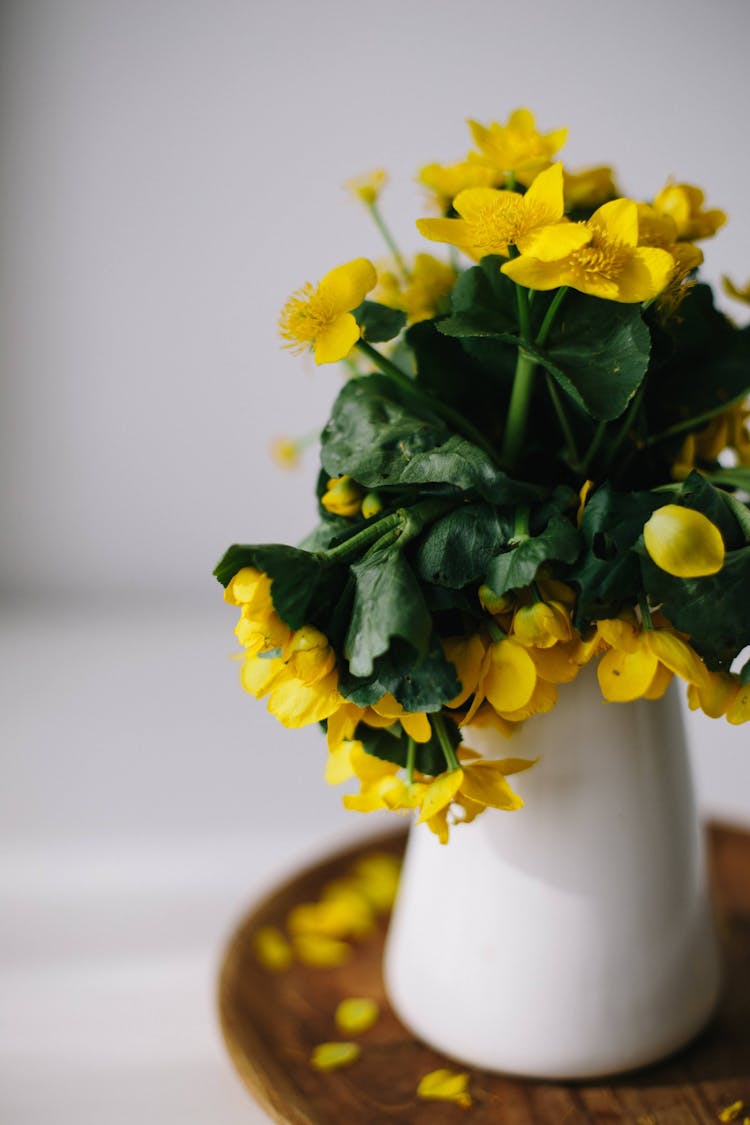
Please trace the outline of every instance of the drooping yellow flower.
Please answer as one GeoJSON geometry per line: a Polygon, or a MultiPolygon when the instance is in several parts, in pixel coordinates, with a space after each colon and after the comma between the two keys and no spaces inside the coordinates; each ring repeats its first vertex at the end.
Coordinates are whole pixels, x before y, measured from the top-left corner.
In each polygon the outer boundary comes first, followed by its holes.
{"type": "Polygon", "coordinates": [[[379,1005],[374,999],[367,997],[352,997],[342,1000],[338,1005],[334,1014],[334,1022],[340,1031],[350,1034],[360,1034],[370,1029],[378,1020],[380,1013],[379,1005]]]}
{"type": "Polygon", "coordinates": [[[654,199],[653,206],[656,211],[672,218],[676,225],[678,239],[688,242],[712,236],[726,223],[727,215],[719,209],[703,210],[705,196],[702,190],[692,185],[669,181],[654,199]]]}
{"type": "Polygon", "coordinates": [[[574,170],[565,168],[564,174],[565,211],[594,208],[618,197],[620,193],[614,180],[612,168],[605,166],[597,166],[574,170]]]}
{"type": "Polygon", "coordinates": [[[739,301],[750,304],[750,279],[744,287],[738,287],[729,277],[724,275],[721,279],[724,290],[729,296],[739,301]]]}
{"type": "Polygon", "coordinates": [[[253,567],[244,567],[232,578],[225,590],[224,596],[227,603],[241,607],[241,615],[234,633],[249,655],[266,652],[286,645],[292,631],[279,616],[274,607],[271,594],[271,579],[264,573],[253,567]]]}
{"type": "Polygon", "coordinates": [[[361,1048],[356,1042],[328,1042],[316,1045],[311,1056],[311,1064],[316,1070],[329,1071],[350,1065],[358,1059],[361,1053],[361,1048]]]}
{"type": "Polygon", "coordinates": [[[428,239],[455,245],[477,260],[489,254],[508,255],[510,245],[545,258],[550,245],[557,256],[567,254],[589,242],[589,234],[581,225],[564,222],[563,183],[562,165],[557,163],[536,176],[525,195],[510,191],[482,188],[470,189],[460,193],[454,201],[454,207],[461,218],[425,218],[417,221],[418,230],[428,239]]]}
{"type": "Polygon", "coordinates": [[[504,177],[493,168],[472,161],[463,161],[446,165],[435,163],[424,166],[419,172],[418,180],[433,193],[437,209],[444,214],[451,208],[454,199],[459,193],[470,188],[499,186],[504,177]]]}
{"type": "Polygon", "coordinates": [[[527,648],[532,647],[547,649],[561,642],[567,642],[573,639],[573,630],[567,610],[561,603],[553,601],[538,601],[532,604],[517,609],[513,619],[513,634],[519,642],[527,648]]]}
{"type": "Polygon", "coordinates": [[[720,531],[703,513],[680,505],[670,504],[657,509],[644,526],[643,532],[645,549],[658,567],[670,574],[682,578],[694,578],[718,573],[724,565],[725,549],[720,531]]]}
{"type": "Polygon", "coordinates": [[[524,806],[522,798],[514,792],[506,780],[508,776],[525,770],[534,765],[536,760],[510,758],[498,760],[478,758],[462,764],[459,768],[441,774],[425,787],[420,804],[421,811],[418,823],[427,822],[449,806],[456,798],[482,809],[489,807],[511,812],[524,806]]]}
{"type": "Polygon", "coordinates": [[[521,255],[503,265],[502,272],[519,284],[535,290],[547,290],[566,285],[595,297],[626,303],[642,302],[657,296],[667,285],[675,269],[675,258],[664,249],[638,246],[638,218],[636,205],[632,200],[620,199],[604,204],[584,224],[570,224],[587,234],[585,244],[569,253],[564,241],[560,240],[559,253],[555,248],[555,242],[562,227],[550,228],[544,240],[544,261],[538,252],[521,255]]]}
{"type": "Polygon", "coordinates": [[[726,714],[735,701],[740,687],[738,677],[725,673],[716,673],[706,670],[706,675],[702,684],[689,684],[687,694],[688,704],[691,710],[701,709],[709,718],[719,718],[726,714]]]}
{"type": "Polygon", "coordinates": [[[610,702],[629,702],[639,698],[658,698],[666,690],[672,675],[677,675],[689,684],[703,685],[706,675],[706,668],[700,658],[686,642],[669,628],[639,629],[632,619],[623,617],[599,621],[597,625],[600,635],[610,647],[601,660],[596,671],[603,697],[610,702]]]}
{"type": "Polygon", "coordinates": [[[351,193],[368,207],[374,206],[388,180],[387,173],[382,169],[376,169],[369,172],[349,179],[346,183],[346,187],[351,193]]]}
{"type": "Polygon", "coordinates": [[[327,510],[333,514],[345,517],[351,517],[359,514],[364,493],[361,487],[347,474],[337,478],[332,478],[328,480],[325,493],[321,496],[321,503],[327,510]]]}
{"type": "Polygon", "coordinates": [[[528,184],[538,172],[546,168],[567,139],[568,128],[562,128],[543,135],[538,131],[533,113],[524,107],[512,112],[505,126],[493,121],[486,127],[473,120],[468,121],[473,140],[479,151],[469,153],[469,160],[493,169],[503,176],[513,175],[520,183],[528,184]]]}
{"type": "Polygon", "coordinates": [[[338,692],[338,673],[335,662],[335,654],[322,633],[309,625],[293,634],[279,657],[264,658],[260,655],[249,653],[243,663],[241,678],[243,687],[257,698],[269,695],[268,708],[285,727],[296,728],[327,719],[344,705],[345,701],[338,692]]]}
{"type": "Polygon", "coordinates": [[[460,1073],[445,1069],[439,1069],[422,1076],[417,1088],[417,1096],[425,1100],[437,1100],[453,1102],[463,1107],[468,1107],[472,1105],[472,1099],[468,1092],[469,1078],[468,1073],[460,1073]]]}
{"type": "Polygon", "coordinates": [[[404,281],[398,273],[390,270],[379,270],[379,286],[373,298],[386,306],[406,312],[408,323],[416,323],[435,316],[455,285],[456,275],[452,267],[427,254],[419,253],[415,257],[408,281],[404,281]]]}
{"type": "Polygon", "coordinates": [[[357,258],[328,272],[316,287],[309,283],[290,297],[281,312],[279,322],[279,332],[287,347],[297,354],[311,348],[317,364],[337,362],[345,358],[360,338],[361,330],[351,311],[363,302],[367,293],[376,286],[377,278],[374,266],[367,258],[357,258]]]}
{"type": "Polygon", "coordinates": [[[485,698],[499,714],[515,712],[527,705],[531,699],[537,684],[537,671],[529,652],[514,637],[507,637],[489,645],[484,655],[477,682],[473,687],[474,700],[464,722],[469,723],[485,698]]]}

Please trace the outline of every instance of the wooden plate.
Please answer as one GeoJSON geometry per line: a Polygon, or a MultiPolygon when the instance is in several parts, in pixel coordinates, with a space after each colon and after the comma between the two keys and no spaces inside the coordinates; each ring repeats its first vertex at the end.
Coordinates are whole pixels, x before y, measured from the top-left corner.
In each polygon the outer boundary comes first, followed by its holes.
{"type": "Polygon", "coordinates": [[[352,848],[302,872],[271,895],[248,915],[230,941],[222,967],[219,990],[219,1010],[224,1039],[241,1078],[271,1118],[286,1125],[441,1125],[458,1121],[471,1125],[583,1125],[589,1123],[643,1125],[691,1125],[718,1121],[720,1112],[736,1100],[745,1103],[738,1124],[750,1117],[750,834],[716,827],[709,830],[711,868],[725,961],[726,981],[722,1003],[710,1027],[691,1046],[664,1063],[621,1078],[576,1084],[538,1083],[471,1071],[472,1107],[415,1098],[420,1076],[443,1066],[465,1071],[412,1037],[391,1012],[384,993],[380,969],[386,922],[382,922],[374,935],[354,945],[354,954],[346,965],[324,970],[297,963],[282,973],[271,973],[257,962],[252,937],[262,925],[283,927],[291,907],[315,900],[325,883],[346,873],[357,858],[375,850],[401,854],[406,840],[401,832],[352,848]],[[357,1037],[363,1049],[359,1060],[345,1069],[320,1073],[310,1066],[310,1053],[317,1043],[345,1038],[335,1027],[333,1013],[339,1000],[351,996],[371,996],[381,1004],[381,1017],[373,1028],[357,1037]]]}

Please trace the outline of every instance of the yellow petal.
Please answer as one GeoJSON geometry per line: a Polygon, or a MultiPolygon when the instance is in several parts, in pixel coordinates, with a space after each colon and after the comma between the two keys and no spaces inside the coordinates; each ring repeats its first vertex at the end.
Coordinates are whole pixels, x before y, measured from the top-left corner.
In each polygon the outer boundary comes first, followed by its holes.
{"type": "Polygon", "coordinates": [[[708,716],[712,718],[718,718],[725,714],[731,706],[738,694],[739,682],[736,677],[717,673],[712,673],[707,670],[705,680],[699,684],[690,684],[688,690],[688,701],[691,709],[694,710],[699,707],[708,716]]]}
{"type": "Polygon", "coordinates": [[[481,760],[467,764],[465,771],[465,776],[461,788],[461,794],[480,805],[508,811],[523,808],[523,800],[511,788],[502,771],[502,762],[481,760]]]}
{"type": "Polygon", "coordinates": [[[465,248],[471,245],[471,230],[469,224],[464,219],[432,218],[418,219],[416,224],[419,231],[424,237],[432,241],[449,243],[460,248],[465,248]]]}
{"type": "Polygon", "coordinates": [[[272,686],[277,676],[283,673],[285,667],[283,661],[279,657],[267,658],[256,656],[251,656],[243,661],[241,672],[241,682],[244,689],[257,698],[261,698],[272,686]]]}
{"type": "Polygon", "coordinates": [[[464,779],[464,771],[460,768],[441,774],[428,785],[421,807],[421,814],[417,823],[422,823],[434,816],[450,804],[461,785],[464,779]]]}
{"type": "Polygon", "coordinates": [[[490,651],[490,665],[484,680],[484,691],[488,700],[498,712],[513,711],[523,707],[532,696],[537,680],[536,668],[527,651],[519,644],[509,638],[492,645],[490,651]]]}
{"type": "Polygon", "coordinates": [[[724,563],[725,549],[720,531],[703,513],[680,505],[670,504],[656,510],[644,527],[644,543],[648,553],[656,565],[668,573],[681,578],[699,577],[714,574],[721,570],[724,563]]]}
{"type": "Polygon", "coordinates": [[[601,235],[605,240],[617,243],[630,247],[636,247],[638,242],[638,210],[635,202],[628,199],[617,199],[604,204],[594,213],[588,221],[590,227],[601,235]]]}
{"type": "Polygon", "coordinates": [[[673,673],[690,683],[701,684],[706,680],[707,671],[701,659],[687,643],[667,629],[657,629],[653,630],[644,630],[643,641],[653,654],[673,673]]]}
{"type": "Polygon", "coordinates": [[[617,277],[618,293],[617,300],[624,303],[636,303],[652,299],[663,291],[669,282],[675,267],[675,260],[672,254],[660,248],[638,247],[627,256],[617,277]]]}
{"type": "Polygon", "coordinates": [[[517,245],[523,254],[527,254],[544,262],[550,262],[565,258],[591,241],[591,232],[582,224],[566,222],[560,222],[553,225],[539,227],[518,238],[517,245]]]}
{"type": "Polygon", "coordinates": [[[543,223],[554,223],[562,219],[564,212],[563,183],[563,166],[561,162],[557,162],[536,176],[524,196],[524,210],[530,206],[543,223]]]}
{"type": "Polygon", "coordinates": [[[460,707],[476,689],[479,679],[485,652],[485,646],[478,634],[467,637],[451,637],[443,640],[443,647],[446,657],[455,667],[461,686],[461,690],[458,695],[448,702],[448,706],[455,708],[460,707]]]}
{"type": "Polygon", "coordinates": [[[289,728],[297,728],[321,721],[336,711],[341,705],[341,697],[337,691],[338,676],[335,670],[315,684],[307,684],[294,677],[281,673],[272,688],[268,703],[268,709],[284,725],[289,728]]]}
{"type": "Polygon", "coordinates": [[[648,689],[644,694],[643,698],[650,700],[654,700],[662,698],[669,686],[673,678],[673,672],[663,664],[659,664],[653,679],[648,689]]]}
{"type": "Polygon", "coordinates": [[[352,313],[346,312],[337,317],[329,326],[323,329],[315,340],[314,349],[315,360],[318,365],[328,363],[338,362],[346,357],[361,337],[361,329],[352,313]]]}
{"type": "Polygon", "coordinates": [[[354,864],[353,871],[358,886],[363,894],[378,912],[384,912],[390,909],[397,893],[401,869],[401,859],[389,853],[372,852],[362,857],[354,864]]]}
{"type": "Polygon", "coordinates": [[[327,738],[329,749],[334,750],[345,740],[351,740],[358,724],[364,713],[364,709],[347,702],[342,702],[342,706],[327,719],[327,738]]]}
{"type": "Polygon", "coordinates": [[[439,1069],[424,1075],[418,1084],[417,1095],[421,1099],[449,1101],[467,1107],[473,1103],[468,1091],[469,1077],[468,1073],[459,1073],[446,1069],[439,1069]]]}
{"type": "Polygon", "coordinates": [[[379,1006],[375,1000],[365,997],[353,997],[345,999],[338,1004],[334,1014],[334,1020],[339,1030],[350,1034],[359,1034],[368,1030],[377,1022],[380,1012],[379,1006]]]}
{"type": "Polygon", "coordinates": [[[640,647],[634,652],[630,653],[614,649],[608,651],[598,665],[597,675],[603,697],[611,702],[627,702],[644,696],[649,689],[656,673],[658,664],[657,658],[646,647],[640,647]]]}
{"type": "Polygon", "coordinates": [[[418,743],[425,743],[429,742],[432,736],[432,729],[428,718],[425,713],[413,713],[403,712],[400,718],[401,726],[406,733],[418,743]]]}
{"type": "Polygon", "coordinates": [[[325,781],[331,785],[337,785],[355,776],[355,772],[351,760],[351,749],[352,743],[343,740],[334,750],[330,750],[326,763],[325,772],[325,781]]]}
{"type": "Polygon", "coordinates": [[[330,302],[335,312],[348,312],[358,307],[364,301],[366,294],[377,284],[377,276],[375,268],[370,260],[365,258],[357,258],[328,272],[320,282],[318,289],[330,302]]]}
{"type": "Polygon", "coordinates": [[[569,284],[569,272],[564,260],[560,262],[542,261],[534,257],[523,254],[503,264],[500,271],[516,283],[533,290],[544,291],[569,284]]]}
{"type": "Polygon", "coordinates": [[[341,939],[363,937],[371,931],[373,922],[372,913],[367,904],[360,899],[353,898],[347,899],[340,898],[312,903],[302,903],[293,908],[287,920],[287,929],[292,936],[313,935],[341,939]]]}
{"type": "Polygon", "coordinates": [[[280,930],[272,926],[263,926],[253,936],[253,948],[256,958],[262,966],[272,972],[280,972],[288,969],[293,960],[293,953],[288,941],[280,930]]]}
{"type": "Polygon", "coordinates": [[[316,1045],[311,1056],[311,1065],[316,1069],[323,1071],[332,1070],[347,1066],[356,1061],[361,1053],[361,1049],[359,1045],[353,1042],[329,1042],[316,1045]]]}
{"type": "Polygon", "coordinates": [[[750,684],[746,685],[740,685],[736,695],[729,707],[726,715],[728,722],[735,726],[750,721],[750,684]]]}

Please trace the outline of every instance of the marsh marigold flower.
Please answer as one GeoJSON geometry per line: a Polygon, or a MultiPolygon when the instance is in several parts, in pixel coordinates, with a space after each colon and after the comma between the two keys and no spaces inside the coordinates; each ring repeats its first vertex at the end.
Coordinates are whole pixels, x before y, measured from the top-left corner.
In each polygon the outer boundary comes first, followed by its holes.
{"type": "Polygon", "coordinates": [[[718,573],[724,565],[725,549],[720,531],[703,513],[681,505],[669,504],[656,510],[644,526],[643,533],[645,546],[649,555],[659,568],[674,576],[682,578],[694,578],[718,573]]]}
{"type": "Polygon", "coordinates": [[[504,176],[512,174],[522,183],[527,184],[538,172],[546,167],[567,139],[567,127],[543,134],[538,131],[533,113],[524,107],[512,112],[505,126],[493,121],[486,127],[473,120],[468,121],[473,140],[479,151],[469,153],[469,159],[494,169],[504,176]]]}
{"type": "Polygon", "coordinates": [[[576,170],[564,169],[564,194],[566,211],[581,209],[595,208],[610,200],[617,198],[620,194],[615,182],[612,169],[607,166],[596,166],[576,170]]]}
{"type": "Polygon", "coordinates": [[[321,503],[330,513],[344,517],[351,517],[357,515],[360,511],[363,495],[363,491],[350,476],[344,475],[337,478],[332,478],[328,480],[325,493],[321,496],[321,503]]]}
{"type": "Polygon", "coordinates": [[[337,362],[345,358],[361,337],[361,329],[352,313],[364,300],[367,293],[375,286],[377,279],[375,268],[367,258],[357,258],[328,272],[316,287],[309,283],[292,295],[283,308],[279,320],[279,332],[287,347],[297,354],[311,348],[317,364],[337,362]]]}
{"type": "Polygon", "coordinates": [[[669,182],[659,193],[654,200],[653,207],[658,212],[671,217],[676,225],[678,239],[689,241],[713,236],[727,220],[726,214],[718,209],[707,210],[703,208],[704,192],[699,188],[689,184],[669,182]]]}
{"type": "Polygon", "coordinates": [[[510,245],[517,246],[519,250],[545,257],[548,240],[552,239],[553,252],[559,257],[584,245],[589,239],[589,235],[580,224],[564,223],[563,180],[562,164],[557,163],[537,176],[525,194],[488,188],[470,189],[459,194],[453,202],[459,218],[427,218],[416,221],[419,231],[428,239],[455,245],[477,260],[490,254],[508,255],[510,245]]]}
{"type": "Polygon", "coordinates": [[[377,169],[359,176],[353,177],[346,182],[347,189],[368,207],[372,207],[377,201],[387,181],[387,173],[382,169],[377,169]]]}
{"type": "Polygon", "coordinates": [[[546,290],[566,286],[596,297],[626,303],[642,302],[657,296],[667,286],[675,267],[675,258],[664,249],[638,246],[638,215],[636,203],[625,198],[603,204],[585,224],[570,224],[586,234],[584,244],[569,253],[566,237],[560,239],[559,253],[555,249],[555,240],[562,227],[550,228],[544,241],[544,256],[534,250],[504,264],[501,271],[518,284],[536,290],[546,290]]]}
{"type": "Polygon", "coordinates": [[[444,213],[450,210],[454,199],[460,192],[472,188],[498,186],[504,177],[494,169],[471,161],[464,161],[445,165],[435,163],[424,166],[419,172],[418,181],[430,190],[434,197],[437,209],[444,213]]]}
{"type": "Polygon", "coordinates": [[[452,290],[456,281],[456,274],[452,267],[428,254],[416,254],[408,281],[404,282],[397,273],[390,270],[379,270],[379,286],[374,298],[386,306],[406,312],[408,323],[414,323],[436,316],[441,304],[452,290]]]}

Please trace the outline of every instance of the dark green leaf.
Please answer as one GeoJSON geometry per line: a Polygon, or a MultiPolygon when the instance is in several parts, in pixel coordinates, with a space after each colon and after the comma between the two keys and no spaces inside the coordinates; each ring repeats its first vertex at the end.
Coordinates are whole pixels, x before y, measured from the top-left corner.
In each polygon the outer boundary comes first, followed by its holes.
{"type": "Polygon", "coordinates": [[[306,551],[284,545],[232,545],[224,555],[213,573],[225,588],[237,572],[244,567],[254,567],[269,575],[272,580],[271,592],[274,605],[281,618],[294,630],[306,624],[313,624],[324,629],[324,624],[339,598],[345,579],[345,568],[306,551]]]}
{"type": "Polygon", "coordinates": [[[366,556],[351,567],[356,579],[356,587],[350,625],[343,650],[353,676],[367,677],[372,674],[376,659],[388,652],[393,639],[398,637],[412,647],[416,663],[424,658],[428,650],[432,628],[432,621],[413,572],[398,546],[366,556]]]}
{"type": "MultiPolygon", "coordinates": [[[[363,723],[357,727],[356,736],[362,743],[367,753],[402,766],[406,766],[408,749],[408,737],[404,735],[399,725],[384,729],[371,728],[363,723]]],[[[435,776],[447,769],[444,753],[435,734],[428,743],[416,744],[415,763],[416,770],[430,776],[435,776]]],[[[449,740],[454,750],[461,744],[461,735],[455,723],[446,717],[445,727],[449,740]]]]}
{"type": "Polygon", "coordinates": [[[515,343],[519,342],[516,289],[512,281],[500,272],[504,259],[494,256],[486,256],[478,266],[466,270],[459,278],[454,288],[451,301],[452,315],[437,322],[437,328],[444,335],[461,338],[493,338],[515,343]]]}
{"type": "Polygon", "coordinates": [[[499,596],[510,590],[528,586],[535,578],[539,567],[547,561],[574,562],[581,550],[581,538],[575,526],[562,515],[553,515],[545,529],[539,535],[522,540],[518,545],[492,559],[487,569],[485,583],[499,596]]]}
{"type": "Polygon", "coordinates": [[[744,535],[735,514],[726,503],[726,496],[701,474],[696,472],[691,472],[675,495],[674,502],[699,511],[715,524],[721,532],[726,548],[730,550],[744,545],[744,535]]]}
{"type": "Polygon", "coordinates": [[[352,314],[362,329],[362,336],[368,343],[375,343],[388,341],[396,337],[403,328],[406,322],[406,315],[403,311],[394,309],[372,301],[365,300],[358,308],[354,309],[352,314]]]}
{"type": "Polygon", "coordinates": [[[438,712],[446,702],[458,694],[460,686],[454,666],[445,658],[437,638],[433,636],[428,654],[422,661],[415,660],[414,646],[397,638],[392,642],[388,653],[376,659],[372,676],[360,678],[352,676],[345,665],[340,670],[339,689],[344,697],[361,706],[369,706],[390,692],[406,710],[412,712],[438,712]]]}
{"type": "Polygon", "coordinates": [[[650,347],[650,333],[641,316],[639,306],[604,300],[577,293],[568,293],[545,350],[535,354],[561,387],[594,418],[607,421],[619,417],[642,382],[648,366],[650,347]]]}
{"type": "Polygon", "coordinates": [[[464,491],[475,491],[483,498],[498,504],[538,497],[544,490],[511,479],[494,465],[488,454],[429,415],[429,407],[422,415],[413,402],[404,403],[393,381],[382,375],[372,375],[352,380],[345,385],[335,402],[331,418],[322,434],[322,464],[332,477],[348,474],[368,488],[431,484],[450,485],[464,491]]]}
{"type": "Polygon", "coordinates": [[[426,582],[455,589],[460,589],[483,576],[493,555],[498,553],[507,540],[507,532],[497,511],[490,504],[476,503],[461,506],[433,524],[422,537],[415,555],[414,564],[418,577],[426,582]]]}

